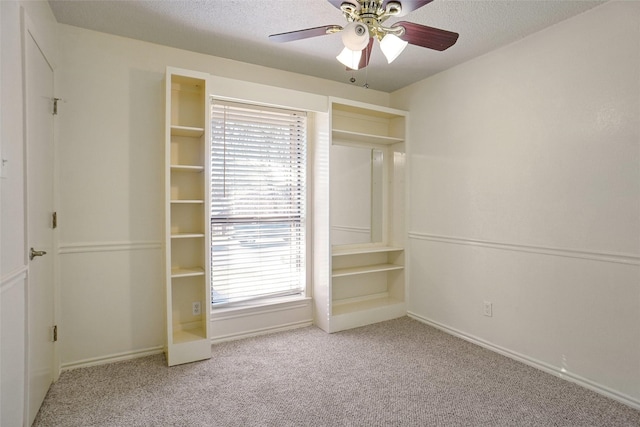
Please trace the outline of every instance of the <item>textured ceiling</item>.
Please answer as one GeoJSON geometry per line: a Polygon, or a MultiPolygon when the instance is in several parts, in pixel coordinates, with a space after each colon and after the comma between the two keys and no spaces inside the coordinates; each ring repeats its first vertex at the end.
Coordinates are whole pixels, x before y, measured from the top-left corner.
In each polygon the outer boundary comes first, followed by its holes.
{"type": "MultiPolygon", "coordinates": [[[[346,22],[341,13],[326,0],[157,0],[153,1],[99,0],[48,0],[56,18],[61,23],[178,48],[347,83],[352,76],[356,78],[355,84],[361,85],[368,82],[370,88],[387,92],[396,90],[468,60],[515,41],[598,5],[604,1],[540,0],[436,0],[400,19],[460,33],[459,41],[445,52],[439,52],[411,45],[391,64],[387,64],[377,44],[372,54],[370,66],[355,72],[348,72],[335,58],[342,48],[340,34],[335,34],[286,43],[273,43],[267,35],[332,24],[344,25],[346,22]]],[[[396,19],[390,18],[386,24],[390,24],[396,19]]]]}

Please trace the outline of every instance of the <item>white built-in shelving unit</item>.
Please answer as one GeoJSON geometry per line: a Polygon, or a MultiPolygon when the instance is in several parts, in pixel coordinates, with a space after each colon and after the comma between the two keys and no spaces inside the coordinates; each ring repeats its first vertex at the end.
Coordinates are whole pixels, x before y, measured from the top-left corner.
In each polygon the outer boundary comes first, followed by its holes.
{"type": "Polygon", "coordinates": [[[168,67],[166,75],[165,209],[166,334],[165,352],[169,366],[211,358],[209,276],[207,262],[210,256],[210,231],[206,221],[209,202],[207,167],[209,131],[207,127],[207,74],[168,67]]]}
{"type": "MultiPolygon", "coordinates": [[[[380,189],[381,211],[376,214],[381,229],[378,240],[367,243],[344,245],[329,244],[325,247],[331,252],[327,258],[321,253],[315,255],[315,260],[329,259],[330,267],[326,273],[329,277],[316,276],[315,291],[316,324],[328,332],[333,332],[400,317],[406,314],[405,293],[405,199],[404,195],[405,173],[405,133],[407,112],[345,100],[331,98],[329,116],[331,137],[328,143],[349,146],[376,149],[383,153],[383,184],[380,189]]],[[[335,160],[328,154],[329,162],[335,160]]]]}

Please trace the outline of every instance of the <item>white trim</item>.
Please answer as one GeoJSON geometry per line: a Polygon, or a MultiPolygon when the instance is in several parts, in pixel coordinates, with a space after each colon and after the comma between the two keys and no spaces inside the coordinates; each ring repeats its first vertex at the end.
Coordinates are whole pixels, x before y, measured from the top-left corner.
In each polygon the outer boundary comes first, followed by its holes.
{"type": "Polygon", "coordinates": [[[554,256],[592,260],[594,261],[614,263],[634,265],[640,265],[640,255],[619,253],[587,251],[555,247],[536,246],[523,244],[498,242],[430,234],[415,232],[409,232],[409,238],[412,239],[462,245],[482,247],[503,250],[541,254],[554,256]]]}
{"type": "Polygon", "coordinates": [[[2,294],[7,291],[22,280],[23,281],[27,279],[28,275],[28,266],[23,266],[0,278],[0,289],[2,294]]]}
{"type": "Polygon", "coordinates": [[[268,327],[245,331],[242,332],[218,336],[211,339],[212,344],[258,336],[263,335],[290,330],[311,326],[313,325],[313,319],[306,320],[279,325],[274,327],[268,327]]]}
{"type": "Polygon", "coordinates": [[[409,317],[447,333],[522,363],[576,384],[636,409],[640,409],[640,400],[636,399],[632,397],[580,376],[566,371],[558,367],[505,348],[494,344],[477,337],[426,318],[409,311],[406,313],[409,317]]]}
{"type": "Polygon", "coordinates": [[[163,353],[165,347],[161,346],[158,346],[145,349],[119,353],[76,361],[77,362],[63,363],[61,367],[61,371],[66,371],[79,368],[108,364],[121,361],[134,359],[154,355],[163,353]]]}
{"type": "Polygon", "coordinates": [[[162,248],[162,243],[159,241],[128,241],[112,242],[104,241],[102,242],[70,243],[64,244],[60,244],[59,249],[59,254],[70,254],[77,253],[98,252],[126,251],[139,250],[153,250],[162,248]]]}

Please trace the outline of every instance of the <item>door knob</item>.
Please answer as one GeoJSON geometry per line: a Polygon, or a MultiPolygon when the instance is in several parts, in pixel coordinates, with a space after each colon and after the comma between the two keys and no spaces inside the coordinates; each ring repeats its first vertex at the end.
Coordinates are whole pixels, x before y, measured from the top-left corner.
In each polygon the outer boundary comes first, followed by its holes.
{"type": "Polygon", "coordinates": [[[46,254],[46,251],[37,251],[32,247],[30,250],[29,256],[30,260],[32,260],[36,257],[38,256],[42,256],[46,254]]]}

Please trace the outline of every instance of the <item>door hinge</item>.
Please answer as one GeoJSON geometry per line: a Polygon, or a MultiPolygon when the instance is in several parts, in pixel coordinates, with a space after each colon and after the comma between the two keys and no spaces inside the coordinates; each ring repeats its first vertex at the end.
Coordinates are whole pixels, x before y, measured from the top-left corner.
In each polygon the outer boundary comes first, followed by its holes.
{"type": "Polygon", "coordinates": [[[57,325],[54,325],[52,329],[52,340],[53,342],[57,342],[58,338],[58,330],[57,325]]]}
{"type": "Polygon", "coordinates": [[[57,228],[57,212],[53,212],[52,215],[52,228],[55,229],[57,228]]]}
{"type": "Polygon", "coordinates": [[[57,115],[58,113],[58,101],[63,101],[63,99],[61,98],[53,98],[53,115],[57,115]]]}

